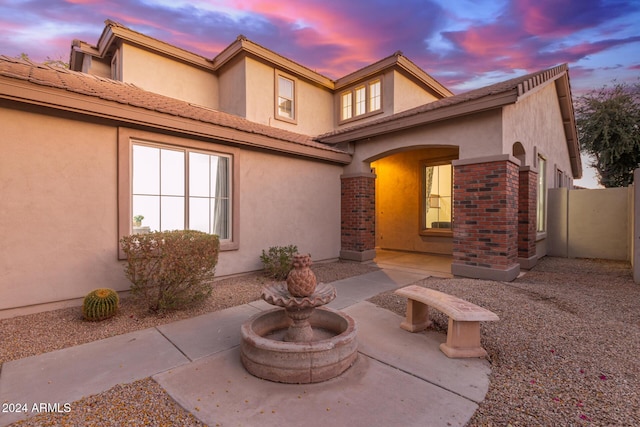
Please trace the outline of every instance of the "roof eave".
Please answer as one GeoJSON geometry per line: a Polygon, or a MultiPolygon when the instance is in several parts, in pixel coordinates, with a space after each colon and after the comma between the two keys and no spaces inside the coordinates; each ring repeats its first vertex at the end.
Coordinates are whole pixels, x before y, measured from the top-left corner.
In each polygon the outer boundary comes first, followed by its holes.
{"type": "Polygon", "coordinates": [[[453,93],[399,52],[396,53],[377,62],[347,75],[335,81],[335,89],[338,90],[394,67],[403,72],[420,84],[430,89],[437,97],[441,98],[453,96],[453,93]]]}
{"type": "Polygon", "coordinates": [[[582,178],[583,173],[578,136],[572,99],[568,71],[566,71],[555,80],[555,85],[558,96],[563,123],[567,146],[574,179],[578,179],[582,178]]]}
{"type": "Polygon", "coordinates": [[[24,80],[0,76],[0,100],[6,100],[54,110],[72,113],[113,122],[119,126],[133,126],[208,140],[222,141],[238,146],[262,149],[344,165],[351,162],[351,155],[344,152],[323,149],[257,133],[172,115],[111,101],[99,99],[58,88],[36,85],[24,80]]]}
{"type": "Polygon", "coordinates": [[[327,77],[313,71],[266,48],[250,40],[243,36],[239,36],[236,40],[216,56],[212,62],[213,69],[217,70],[241,54],[245,53],[271,64],[285,71],[299,76],[314,83],[332,90],[336,87],[333,80],[327,77]]]}
{"type": "Polygon", "coordinates": [[[317,138],[318,141],[329,144],[335,144],[360,140],[382,135],[436,122],[447,120],[466,115],[473,114],[502,107],[506,105],[515,103],[517,99],[517,90],[512,90],[497,94],[448,106],[444,106],[433,110],[424,111],[398,118],[394,120],[385,120],[379,123],[372,123],[367,126],[361,127],[334,135],[322,136],[317,138]]]}

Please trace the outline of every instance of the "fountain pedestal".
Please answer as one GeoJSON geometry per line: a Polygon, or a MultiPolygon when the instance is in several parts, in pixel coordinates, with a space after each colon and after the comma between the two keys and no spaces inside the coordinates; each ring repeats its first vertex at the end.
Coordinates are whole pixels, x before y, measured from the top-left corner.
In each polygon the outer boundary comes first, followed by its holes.
{"type": "MultiPolygon", "coordinates": [[[[336,290],[332,285],[321,283],[315,286],[315,276],[313,276],[313,287],[310,291],[293,296],[290,292],[291,287],[285,284],[276,284],[262,289],[262,297],[266,302],[282,308],[258,313],[241,326],[241,360],[248,372],[255,376],[272,381],[287,383],[313,383],[327,380],[341,374],[352,365],[357,357],[356,325],[353,319],[346,314],[330,309],[321,307],[336,298],[336,290]]],[[[309,266],[311,260],[305,260],[303,264],[309,266]]]]}

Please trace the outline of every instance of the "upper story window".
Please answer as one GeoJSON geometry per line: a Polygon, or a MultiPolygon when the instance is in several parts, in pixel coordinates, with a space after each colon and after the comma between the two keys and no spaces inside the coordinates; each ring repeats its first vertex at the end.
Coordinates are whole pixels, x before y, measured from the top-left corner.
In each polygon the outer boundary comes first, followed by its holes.
{"type": "Polygon", "coordinates": [[[342,122],[358,118],[381,111],[382,106],[381,97],[381,79],[376,79],[354,87],[341,93],[340,98],[340,121],[342,122]]]}
{"type": "Polygon", "coordinates": [[[284,76],[280,74],[276,74],[276,117],[279,119],[296,123],[295,122],[296,118],[296,93],[295,81],[291,78],[284,76]]]}

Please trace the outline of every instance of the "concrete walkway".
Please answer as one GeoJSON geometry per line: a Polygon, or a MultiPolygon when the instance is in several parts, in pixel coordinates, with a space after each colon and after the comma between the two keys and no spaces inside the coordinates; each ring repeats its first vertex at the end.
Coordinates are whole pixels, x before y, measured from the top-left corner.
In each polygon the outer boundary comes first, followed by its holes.
{"type": "MultiPolygon", "coordinates": [[[[328,419],[340,425],[365,426],[462,426],[470,419],[488,390],[490,369],[486,359],[448,359],[438,348],[446,336],[433,332],[412,334],[400,329],[401,317],[365,301],[378,293],[407,285],[425,277],[426,273],[390,268],[335,282],[338,296],[329,306],[345,312],[355,319],[358,332],[359,353],[356,363],[340,377],[318,384],[295,385],[274,383],[253,377],[244,370],[239,357],[240,325],[258,311],[273,308],[263,300],[181,321],[19,360],[4,363],[0,376],[0,403],[26,403],[30,409],[34,403],[65,404],[71,402],[106,390],[120,383],[127,383],[151,376],[181,405],[208,425],[256,425],[267,426],[292,425],[303,419],[307,426],[326,425],[328,419]]],[[[25,414],[0,412],[0,427],[24,418],[25,414]]]]}

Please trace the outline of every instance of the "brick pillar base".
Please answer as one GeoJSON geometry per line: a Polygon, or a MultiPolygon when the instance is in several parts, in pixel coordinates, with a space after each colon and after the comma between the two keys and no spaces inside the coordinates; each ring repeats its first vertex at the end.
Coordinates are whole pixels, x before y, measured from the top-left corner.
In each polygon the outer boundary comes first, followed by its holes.
{"type": "Polygon", "coordinates": [[[517,159],[507,155],[502,155],[476,159],[454,160],[454,217],[452,274],[461,276],[502,281],[510,281],[516,278],[521,270],[518,261],[518,199],[519,167],[517,159]]]}
{"type": "Polygon", "coordinates": [[[518,227],[518,260],[521,268],[529,269],[536,265],[537,261],[536,248],[536,224],[537,214],[536,210],[537,198],[537,184],[538,174],[527,166],[520,168],[519,176],[518,227]]]}
{"type": "Polygon", "coordinates": [[[340,258],[349,260],[362,261],[372,260],[375,256],[375,174],[361,174],[341,175],[341,247],[340,258]]]}

